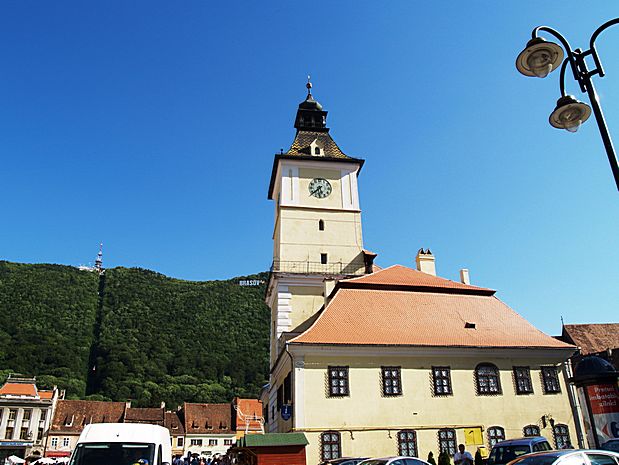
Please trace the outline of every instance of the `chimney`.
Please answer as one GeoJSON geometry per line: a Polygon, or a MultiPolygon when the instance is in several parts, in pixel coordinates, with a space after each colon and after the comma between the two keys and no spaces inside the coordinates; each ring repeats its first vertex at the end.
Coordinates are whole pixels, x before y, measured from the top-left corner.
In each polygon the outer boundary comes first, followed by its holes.
{"type": "Polygon", "coordinates": [[[336,280],[332,279],[325,279],[324,282],[323,293],[324,291],[324,306],[326,307],[329,302],[329,297],[335,286],[337,282],[336,280]]]}
{"type": "Polygon", "coordinates": [[[430,275],[436,276],[435,259],[429,248],[425,250],[422,248],[420,248],[417,254],[416,259],[417,270],[430,275]]]}
{"type": "Polygon", "coordinates": [[[460,279],[461,283],[468,285],[470,284],[469,270],[465,268],[464,268],[460,270],[460,279]]]}

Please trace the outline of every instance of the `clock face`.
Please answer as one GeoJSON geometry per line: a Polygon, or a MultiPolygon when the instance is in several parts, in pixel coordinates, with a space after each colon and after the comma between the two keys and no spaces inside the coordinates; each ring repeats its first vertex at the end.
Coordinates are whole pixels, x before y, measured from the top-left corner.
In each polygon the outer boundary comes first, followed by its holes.
{"type": "Polygon", "coordinates": [[[309,187],[309,191],[310,195],[319,198],[325,198],[331,194],[332,188],[330,183],[326,179],[320,178],[315,178],[310,181],[309,187]]]}

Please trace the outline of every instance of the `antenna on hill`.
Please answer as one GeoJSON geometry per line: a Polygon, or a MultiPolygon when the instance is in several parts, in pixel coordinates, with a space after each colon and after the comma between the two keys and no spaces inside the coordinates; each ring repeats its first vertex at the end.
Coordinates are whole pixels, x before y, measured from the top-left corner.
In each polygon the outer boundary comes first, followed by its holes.
{"type": "Polygon", "coordinates": [[[99,274],[103,274],[104,273],[103,262],[103,258],[102,260],[103,255],[102,251],[103,243],[100,243],[99,250],[97,257],[95,261],[95,269],[99,274]]]}

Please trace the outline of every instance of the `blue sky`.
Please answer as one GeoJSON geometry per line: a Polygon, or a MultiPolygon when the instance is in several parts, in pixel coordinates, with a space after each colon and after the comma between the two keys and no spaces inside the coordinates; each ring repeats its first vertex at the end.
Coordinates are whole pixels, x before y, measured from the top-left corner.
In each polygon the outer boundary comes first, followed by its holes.
{"type": "MultiPolygon", "coordinates": [[[[586,47],[593,29],[619,13],[609,2],[512,2],[228,2],[182,1],[33,2],[17,0],[0,3],[0,170],[2,217],[0,232],[0,258],[17,262],[80,264],[91,262],[103,240],[106,266],[138,266],[190,280],[223,279],[268,269],[272,258],[273,205],[266,198],[273,154],[292,143],[295,109],[305,95],[305,76],[311,73],[315,96],[329,112],[328,121],[333,137],[347,154],[367,159],[359,181],[366,247],[378,253],[377,263],[412,265],[417,248],[428,247],[436,254],[438,274],[456,280],[459,268],[470,268],[472,283],[498,289],[498,296],[543,330],[559,333],[561,315],[567,323],[617,321],[619,294],[619,198],[593,118],[576,135],[550,128],[547,119],[559,96],[558,72],[544,80],[521,77],[513,62],[536,25],[547,24],[561,30],[575,47],[586,47]]],[[[611,132],[619,139],[619,29],[615,26],[597,39],[607,76],[596,81],[611,132]]],[[[585,100],[573,80],[568,80],[568,91],[585,100]]]]}

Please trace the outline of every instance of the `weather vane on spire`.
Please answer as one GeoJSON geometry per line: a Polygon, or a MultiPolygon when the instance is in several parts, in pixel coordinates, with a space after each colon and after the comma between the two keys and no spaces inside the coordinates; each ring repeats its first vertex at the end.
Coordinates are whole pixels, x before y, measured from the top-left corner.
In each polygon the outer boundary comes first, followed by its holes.
{"type": "Polygon", "coordinates": [[[311,81],[310,82],[311,77],[309,74],[307,77],[308,83],[307,81],[306,87],[308,91],[308,96],[311,96],[311,90],[312,86],[311,81]]]}

